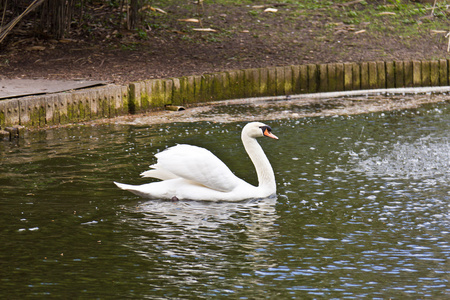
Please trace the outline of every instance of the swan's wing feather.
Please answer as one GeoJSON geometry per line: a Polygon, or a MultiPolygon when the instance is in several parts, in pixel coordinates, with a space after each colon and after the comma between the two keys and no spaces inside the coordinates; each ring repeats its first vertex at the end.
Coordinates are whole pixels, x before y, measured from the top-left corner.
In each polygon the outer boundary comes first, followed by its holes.
{"type": "Polygon", "coordinates": [[[162,180],[168,180],[178,178],[176,175],[168,171],[167,170],[154,168],[156,166],[150,166],[155,169],[153,169],[143,172],[140,175],[143,177],[147,177],[154,178],[162,180]]]}
{"type": "Polygon", "coordinates": [[[192,181],[215,190],[227,192],[232,190],[238,185],[241,180],[232,173],[231,171],[222,161],[209,151],[203,148],[195,146],[181,144],[167,149],[155,155],[158,160],[156,164],[152,166],[155,170],[163,170],[182,178],[192,181]]]}

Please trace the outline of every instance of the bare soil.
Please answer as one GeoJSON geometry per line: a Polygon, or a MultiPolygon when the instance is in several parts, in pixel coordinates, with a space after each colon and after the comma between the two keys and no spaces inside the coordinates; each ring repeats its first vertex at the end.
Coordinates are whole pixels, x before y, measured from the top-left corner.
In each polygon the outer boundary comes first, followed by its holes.
{"type": "MultiPolygon", "coordinates": [[[[0,46],[0,78],[86,79],[105,80],[118,84],[154,78],[178,77],[226,70],[315,63],[436,59],[448,58],[447,43],[443,33],[432,33],[428,28],[415,25],[414,34],[408,34],[408,24],[389,23],[389,15],[380,16],[382,26],[377,29],[369,22],[360,22],[353,24],[346,23],[348,11],[359,11],[358,2],[352,8],[336,6],[336,10],[344,13],[331,15],[321,9],[305,12],[290,4],[256,6],[241,4],[204,4],[204,10],[194,4],[189,4],[185,1],[172,1],[171,5],[161,7],[167,14],[150,11],[145,29],[131,31],[119,29],[115,26],[93,21],[88,29],[74,28],[66,39],[54,40],[45,36],[37,37],[23,21],[0,46]],[[193,28],[212,28],[216,32],[198,32],[193,28]],[[179,19],[196,18],[202,23],[183,22],[179,19]],[[274,7],[278,12],[263,12],[266,7],[274,7]]],[[[105,8],[98,10],[91,9],[92,20],[99,19],[106,14],[118,12],[105,8]]],[[[444,19],[442,25],[447,28],[448,21],[444,19]]]]}

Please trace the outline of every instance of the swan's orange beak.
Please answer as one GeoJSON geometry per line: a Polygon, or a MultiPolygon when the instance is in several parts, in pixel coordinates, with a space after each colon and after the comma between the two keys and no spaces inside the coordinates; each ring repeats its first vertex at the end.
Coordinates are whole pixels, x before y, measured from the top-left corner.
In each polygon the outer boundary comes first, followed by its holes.
{"type": "Polygon", "coordinates": [[[265,135],[263,136],[269,137],[274,139],[278,139],[278,137],[276,136],[267,129],[266,129],[263,134],[265,135]]]}

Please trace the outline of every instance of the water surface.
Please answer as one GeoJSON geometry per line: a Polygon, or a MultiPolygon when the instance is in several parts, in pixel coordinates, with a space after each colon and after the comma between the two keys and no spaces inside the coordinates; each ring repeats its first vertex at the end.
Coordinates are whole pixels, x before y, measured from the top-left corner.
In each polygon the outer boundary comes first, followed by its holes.
{"type": "Polygon", "coordinates": [[[230,203],[148,201],[116,188],[113,181],[137,184],[148,182],[138,175],[154,162],[153,154],[177,143],[188,143],[208,148],[215,153],[239,176],[252,183],[256,183],[256,175],[241,146],[239,135],[245,122],[222,123],[218,122],[177,123],[144,126],[112,125],[77,126],[27,133],[25,138],[15,143],[0,143],[0,277],[2,298],[59,298],[242,299],[282,299],[441,298],[450,296],[449,280],[450,232],[450,190],[448,184],[450,177],[449,115],[448,103],[439,103],[415,109],[348,116],[289,118],[267,121],[280,140],[261,139],[261,143],[271,161],[276,174],[278,198],[230,203]]]}

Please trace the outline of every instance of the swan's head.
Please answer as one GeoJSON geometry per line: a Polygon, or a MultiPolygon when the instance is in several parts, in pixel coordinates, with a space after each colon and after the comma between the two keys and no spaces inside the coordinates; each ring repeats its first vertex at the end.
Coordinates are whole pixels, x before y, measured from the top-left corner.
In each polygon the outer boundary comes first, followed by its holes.
{"type": "Polygon", "coordinates": [[[269,137],[275,139],[279,139],[272,132],[272,131],[271,127],[263,123],[259,122],[252,122],[245,125],[242,131],[242,136],[246,135],[246,136],[254,138],[265,137],[263,136],[269,137]]]}

